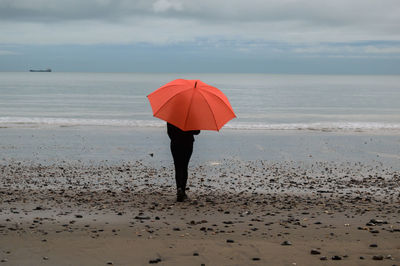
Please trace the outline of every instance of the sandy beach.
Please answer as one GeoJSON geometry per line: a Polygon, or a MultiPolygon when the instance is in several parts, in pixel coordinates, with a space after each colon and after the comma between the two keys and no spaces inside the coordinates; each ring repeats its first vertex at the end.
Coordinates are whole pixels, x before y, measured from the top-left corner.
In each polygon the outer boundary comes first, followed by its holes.
{"type": "Polygon", "coordinates": [[[183,203],[176,203],[172,167],[166,166],[154,167],[140,161],[112,163],[106,161],[95,164],[72,162],[48,164],[16,162],[3,163],[0,168],[0,260],[2,265],[146,265],[150,264],[169,265],[400,265],[400,227],[399,192],[400,172],[390,167],[360,163],[316,162],[307,165],[293,161],[271,162],[263,160],[254,161],[225,160],[192,166],[188,193],[190,200],[183,203]]]}

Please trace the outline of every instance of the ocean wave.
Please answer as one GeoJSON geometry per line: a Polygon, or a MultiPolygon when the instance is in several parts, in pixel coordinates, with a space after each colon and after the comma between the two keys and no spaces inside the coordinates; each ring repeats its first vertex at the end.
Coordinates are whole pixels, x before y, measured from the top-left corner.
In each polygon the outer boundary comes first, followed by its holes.
{"type": "Polygon", "coordinates": [[[0,125],[15,126],[38,126],[42,125],[53,126],[116,126],[139,127],[162,127],[166,123],[158,120],[130,120],[108,119],[93,119],[71,118],[42,118],[14,117],[0,117],[0,125]]]}
{"type": "MultiPolygon", "coordinates": [[[[300,123],[264,123],[242,122],[230,122],[224,126],[224,129],[243,130],[306,130],[329,131],[347,131],[370,130],[400,130],[400,123],[372,122],[322,122],[300,123]]],[[[26,117],[0,117],[0,127],[30,127],[53,126],[57,126],[61,127],[66,126],[104,126],[127,127],[164,127],[166,122],[159,120],[135,120],[101,119],[62,118],[26,117]]]]}
{"type": "Polygon", "coordinates": [[[224,127],[234,129],[262,130],[317,130],[322,131],[349,130],[400,130],[400,123],[394,123],[372,122],[322,122],[300,123],[277,123],[273,124],[261,123],[252,123],[242,122],[240,123],[236,123],[228,124],[224,127]]]}

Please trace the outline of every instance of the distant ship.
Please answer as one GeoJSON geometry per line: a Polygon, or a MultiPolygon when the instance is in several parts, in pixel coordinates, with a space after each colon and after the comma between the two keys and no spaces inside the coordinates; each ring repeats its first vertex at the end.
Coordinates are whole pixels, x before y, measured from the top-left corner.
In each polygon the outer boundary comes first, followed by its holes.
{"type": "Polygon", "coordinates": [[[31,69],[30,72],[52,72],[52,70],[50,69],[37,70],[31,69]]]}

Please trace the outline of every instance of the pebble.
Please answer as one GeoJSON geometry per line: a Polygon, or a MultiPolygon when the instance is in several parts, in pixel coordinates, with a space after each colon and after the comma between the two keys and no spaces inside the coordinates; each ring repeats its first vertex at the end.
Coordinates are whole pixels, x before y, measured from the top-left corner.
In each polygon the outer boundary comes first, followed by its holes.
{"type": "Polygon", "coordinates": [[[108,265],[113,265],[113,262],[112,261],[108,261],[107,264],[108,265]]]}
{"type": "Polygon", "coordinates": [[[326,256],[322,256],[321,258],[320,256],[320,260],[324,261],[328,259],[327,258],[326,256]]]}
{"type": "Polygon", "coordinates": [[[372,244],[370,244],[369,247],[378,247],[378,245],[374,243],[372,244]]]}
{"type": "Polygon", "coordinates": [[[285,240],[285,241],[280,244],[284,246],[289,246],[293,244],[289,241],[287,240],[285,240]]]}
{"type": "Polygon", "coordinates": [[[142,220],[148,220],[151,218],[148,216],[135,216],[135,219],[142,220]]]}
{"type": "Polygon", "coordinates": [[[375,260],[383,260],[384,257],[381,255],[374,255],[372,259],[375,260]]]}
{"type": "Polygon", "coordinates": [[[156,264],[162,261],[161,260],[160,258],[156,258],[158,259],[150,260],[149,259],[149,264],[156,264]]]}
{"type": "Polygon", "coordinates": [[[318,255],[322,253],[316,249],[313,249],[309,252],[313,255],[318,255]]]}
{"type": "Polygon", "coordinates": [[[234,243],[234,240],[231,239],[227,239],[226,242],[229,243],[234,243]]]}
{"type": "Polygon", "coordinates": [[[253,257],[252,260],[255,261],[260,261],[260,258],[257,257],[253,257]]]}
{"type": "Polygon", "coordinates": [[[332,258],[332,260],[342,260],[342,257],[337,255],[334,255],[332,258]]]}
{"type": "Polygon", "coordinates": [[[49,260],[49,258],[45,256],[44,258],[43,256],[43,260],[49,260]]]}
{"type": "Polygon", "coordinates": [[[194,251],[193,256],[199,256],[199,253],[195,252],[194,251]]]}

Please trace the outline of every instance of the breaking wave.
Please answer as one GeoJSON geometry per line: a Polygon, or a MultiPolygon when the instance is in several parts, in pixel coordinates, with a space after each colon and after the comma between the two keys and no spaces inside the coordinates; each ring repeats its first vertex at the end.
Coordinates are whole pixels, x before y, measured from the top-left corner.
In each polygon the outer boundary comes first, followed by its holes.
{"type": "MultiPolygon", "coordinates": [[[[384,130],[400,130],[400,123],[368,122],[323,122],[301,123],[263,123],[241,122],[230,122],[224,126],[224,129],[249,130],[305,130],[328,131],[333,131],[384,130]]],[[[0,117],[0,127],[49,127],[54,126],[58,127],[79,126],[102,126],[125,127],[151,127],[156,128],[165,126],[165,122],[158,120],[129,120],[107,119],[91,119],[69,118],[45,118],[39,117],[35,118],[25,117],[0,117]]]]}

